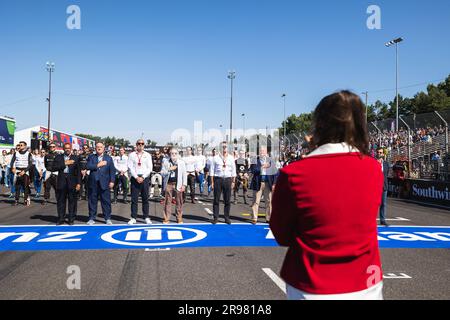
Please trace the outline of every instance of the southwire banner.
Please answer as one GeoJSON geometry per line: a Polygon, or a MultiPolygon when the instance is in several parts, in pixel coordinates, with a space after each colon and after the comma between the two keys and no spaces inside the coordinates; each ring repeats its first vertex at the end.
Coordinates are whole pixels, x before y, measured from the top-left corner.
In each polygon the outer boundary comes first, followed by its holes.
{"type": "Polygon", "coordinates": [[[7,118],[0,117],[0,147],[5,148],[10,148],[14,147],[15,122],[15,120],[7,118]]]}
{"type": "MultiPolygon", "coordinates": [[[[403,189],[402,196],[408,199],[429,203],[437,204],[449,207],[450,209],[450,182],[446,182],[429,180],[418,180],[408,179],[403,182],[403,189]]],[[[393,179],[389,179],[389,191],[394,194],[397,194],[399,190],[398,182],[393,179]]]]}
{"type": "MultiPolygon", "coordinates": [[[[108,226],[104,225],[94,226],[81,225],[77,226],[0,226],[0,251],[30,251],[53,250],[91,250],[114,249],[149,249],[220,247],[278,247],[268,224],[251,225],[247,224],[220,225],[202,224],[183,224],[183,225],[117,226],[108,226]]],[[[381,248],[450,248],[450,227],[405,227],[379,227],[378,232],[378,239],[381,248]]]]}

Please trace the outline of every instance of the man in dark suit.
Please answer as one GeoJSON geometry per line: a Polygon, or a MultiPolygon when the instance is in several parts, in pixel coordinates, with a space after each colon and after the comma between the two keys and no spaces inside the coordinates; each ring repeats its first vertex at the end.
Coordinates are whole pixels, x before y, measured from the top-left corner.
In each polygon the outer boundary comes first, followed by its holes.
{"type": "Polygon", "coordinates": [[[89,197],[89,201],[88,205],[89,209],[89,218],[88,225],[93,225],[97,214],[97,204],[99,197],[101,202],[102,210],[107,225],[112,225],[111,216],[111,196],[110,191],[114,186],[115,176],[116,170],[111,156],[107,155],[104,144],[100,142],[96,144],[96,152],[88,157],[87,169],[90,170],[89,181],[88,185],[89,189],[88,193],[89,197]]]}
{"type": "Polygon", "coordinates": [[[380,219],[380,224],[386,226],[387,228],[388,224],[386,222],[386,207],[387,203],[388,183],[388,178],[389,170],[390,168],[389,163],[384,160],[385,155],[384,153],[384,149],[380,147],[380,148],[377,149],[377,158],[381,166],[382,172],[383,170],[384,180],[383,187],[382,200],[379,211],[380,219]]]}
{"type": "Polygon", "coordinates": [[[72,147],[71,143],[64,143],[64,154],[56,156],[54,164],[54,169],[58,171],[57,182],[56,187],[58,220],[57,225],[65,224],[64,223],[66,213],[67,201],[68,203],[68,210],[69,216],[68,221],[69,225],[73,225],[77,212],[77,193],[80,189],[81,179],[81,174],[78,157],[72,154],[72,147]]]}

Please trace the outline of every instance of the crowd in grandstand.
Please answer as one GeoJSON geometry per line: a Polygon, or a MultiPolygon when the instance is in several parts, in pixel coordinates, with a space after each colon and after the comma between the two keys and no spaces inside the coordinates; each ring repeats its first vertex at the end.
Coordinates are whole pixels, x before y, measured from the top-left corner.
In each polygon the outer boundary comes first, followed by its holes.
{"type": "MultiPolygon", "coordinates": [[[[370,139],[371,149],[375,149],[379,146],[383,146],[389,150],[400,147],[407,146],[408,142],[408,131],[402,128],[398,131],[392,131],[374,132],[370,134],[370,139]]],[[[440,135],[445,134],[445,128],[442,126],[436,127],[420,128],[411,131],[409,138],[411,143],[417,143],[421,142],[428,143],[432,143],[434,138],[440,135]]]]}

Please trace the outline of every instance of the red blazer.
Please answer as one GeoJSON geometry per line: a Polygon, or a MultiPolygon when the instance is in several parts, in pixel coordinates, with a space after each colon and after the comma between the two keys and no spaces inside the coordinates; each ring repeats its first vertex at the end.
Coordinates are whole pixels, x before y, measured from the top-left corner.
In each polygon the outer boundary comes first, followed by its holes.
{"type": "Polygon", "coordinates": [[[376,220],[381,202],[383,186],[383,175],[380,164],[373,158],[354,152],[350,153],[336,153],[311,156],[287,166],[280,171],[272,201],[272,212],[270,227],[278,243],[289,248],[282,267],[281,276],[290,285],[305,292],[315,294],[335,294],[355,292],[368,289],[368,280],[373,274],[373,269],[368,270],[368,266],[378,266],[381,274],[378,281],[382,280],[381,266],[377,236],[377,224],[376,220]]]}

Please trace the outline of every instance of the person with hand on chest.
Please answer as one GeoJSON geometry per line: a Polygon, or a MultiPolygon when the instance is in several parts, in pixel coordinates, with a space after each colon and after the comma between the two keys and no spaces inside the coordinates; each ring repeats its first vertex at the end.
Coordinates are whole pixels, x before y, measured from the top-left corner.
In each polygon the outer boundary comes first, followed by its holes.
{"type": "Polygon", "coordinates": [[[77,193],[80,189],[81,179],[81,172],[78,157],[72,153],[72,143],[64,143],[64,154],[56,156],[54,165],[54,169],[58,170],[57,183],[57,208],[58,218],[57,225],[61,225],[65,223],[66,207],[68,207],[68,215],[69,213],[68,221],[69,225],[73,225],[77,214],[77,202],[78,198],[77,193]]]}
{"type": "Polygon", "coordinates": [[[114,163],[116,170],[116,178],[114,190],[114,204],[116,204],[119,191],[119,186],[122,185],[123,197],[123,201],[126,205],[128,203],[127,199],[128,191],[128,157],[125,153],[125,147],[120,147],[119,151],[119,155],[114,158],[114,163]]]}
{"type": "Polygon", "coordinates": [[[96,145],[95,153],[90,155],[86,167],[90,171],[88,184],[89,188],[88,192],[89,198],[88,206],[89,208],[89,218],[88,225],[94,225],[97,212],[97,207],[98,199],[100,199],[103,213],[107,225],[112,225],[111,216],[111,195],[110,191],[114,186],[116,169],[115,169],[112,157],[105,152],[105,147],[103,143],[99,142],[96,145]]]}
{"type": "MultiPolygon", "coordinates": [[[[193,155],[193,151],[191,147],[187,147],[186,150],[186,156],[183,157],[183,161],[185,162],[188,176],[188,184],[190,191],[191,199],[191,203],[195,204],[195,192],[196,170],[196,164],[197,158],[193,155]]],[[[184,194],[184,201],[186,201],[186,191],[184,194]]]]}
{"type": "Polygon", "coordinates": [[[177,220],[178,224],[183,223],[182,217],[183,213],[183,194],[185,190],[187,183],[187,175],[186,166],[183,160],[179,159],[178,151],[175,147],[170,150],[170,159],[163,164],[162,172],[168,176],[168,180],[167,185],[165,192],[164,213],[164,219],[163,224],[169,224],[172,210],[172,201],[175,196],[176,202],[176,206],[177,220]]]}
{"type": "Polygon", "coordinates": [[[149,214],[149,194],[150,176],[153,169],[152,157],[149,153],[144,151],[145,143],[143,139],[139,139],[136,143],[136,150],[129,155],[128,165],[131,175],[131,218],[127,224],[132,225],[137,222],[138,201],[140,195],[142,200],[142,206],[144,219],[146,224],[152,224],[149,214]]]}
{"type": "Polygon", "coordinates": [[[230,215],[230,207],[231,193],[234,188],[235,180],[237,175],[235,161],[234,157],[228,153],[228,147],[226,142],[222,142],[222,152],[217,155],[213,158],[210,171],[210,175],[212,178],[212,182],[211,187],[214,193],[213,214],[212,224],[218,223],[220,198],[223,193],[225,223],[231,224],[230,215]]]}
{"type": "Polygon", "coordinates": [[[18,205],[19,202],[20,192],[22,188],[24,191],[24,203],[26,206],[30,206],[30,197],[29,199],[30,191],[29,185],[30,183],[30,172],[33,168],[32,161],[32,156],[27,147],[27,143],[23,141],[19,142],[19,147],[18,151],[14,154],[11,160],[11,169],[12,173],[16,175],[15,190],[15,201],[12,205],[18,205]]]}

